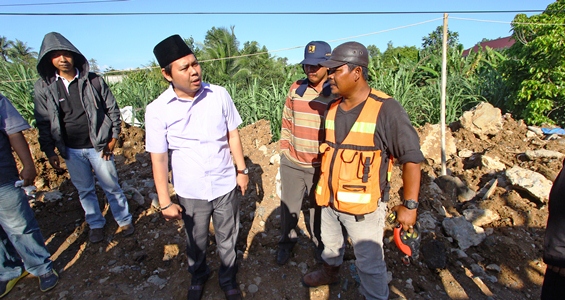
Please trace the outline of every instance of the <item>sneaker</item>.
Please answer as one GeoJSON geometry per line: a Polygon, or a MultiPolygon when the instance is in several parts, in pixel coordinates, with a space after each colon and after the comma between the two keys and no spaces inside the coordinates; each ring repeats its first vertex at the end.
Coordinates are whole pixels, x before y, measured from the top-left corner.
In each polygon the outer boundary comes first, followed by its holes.
{"type": "Polygon", "coordinates": [[[120,232],[125,236],[129,236],[133,234],[135,230],[133,223],[130,223],[130,224],[123,226],[120,227],[120,232]]]}
{"type": "Polygon", "coordinates": [[[58,282],[59,276],[56,271],[53,268],[52,270],[45,274],[39,276],[40,288],[41,291],[44,292],[48,291],[52,289],[56,286],[58,282]]]}
{"type": "Polygon", "coordinates": [[[20,276],[12,279],[8,281],[0,281],[0,298],[1,298],[8,294],[13,288],[20,279],[28,275],[29,274],[28,272],[24,270],[20,276]]]}
{"type": "Polygon", "coordinates": [[[94,243],[98,243],[101,242],[104,238],[104,228],[96,228],[92,229],[91,227],[89,234],[89,236],[90,242],[94,243]]]}

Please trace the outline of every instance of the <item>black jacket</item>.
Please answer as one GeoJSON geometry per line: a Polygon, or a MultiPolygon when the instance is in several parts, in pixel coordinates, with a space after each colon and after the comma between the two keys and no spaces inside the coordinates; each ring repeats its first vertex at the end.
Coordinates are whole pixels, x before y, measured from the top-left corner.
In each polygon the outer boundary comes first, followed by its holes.
{"type": "Polygon", "coordinates": [[[89,133],[91,142],[96,151],[102,151],[112,138],[118,138],[121,128],[121,121],[119,108],[113,95],[102,78],[98,77],[100,84],[100,93],[90,80],[98,75],[89,72],[89,66],[88,61],[74,45],[59,33],[51,32],[44,37],[39,53],[37,69],[41,78],[34,84],[34,112],[39,133],[39,140],[41,149],[49,157],[57,155],[53,149],[58,148],[60,155],[67,158],[66,149],[61,132],[61,123],[59,118],[60,108],[56,80],[56,70],[51,61],[50,52],[58,50],[65,50],[73,53],[74,65],[79,71],[78,83],[80,98],[88,119],[89,133]]]}
{"type": "Polygon", "coordinates": [[[543,258],[545,263],[551,265],[559,267],[565,267],[565,173],[562,168],[559,174],[555,180],[551,189],[549,199],[549,214],[545,236],[544,243],[544,251],[543,258]]]}

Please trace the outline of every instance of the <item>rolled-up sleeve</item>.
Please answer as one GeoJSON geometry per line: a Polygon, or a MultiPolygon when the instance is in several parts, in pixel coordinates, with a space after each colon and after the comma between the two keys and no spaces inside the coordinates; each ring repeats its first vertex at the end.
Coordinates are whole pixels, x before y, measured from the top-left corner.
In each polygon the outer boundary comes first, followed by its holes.
{"type": "Polygon", "coordinates": [[[379,115],[378,126],[380,126],[380,132],[383,132],[383,140],[388,149],[397,160],[400,165],[408,162],[419,163],[425,160],[425,159],[420,149],[419,138],[417,133],[412,125],[406,112],[398,102],[394,99],[389,99],[384,102],[379,115]]]}

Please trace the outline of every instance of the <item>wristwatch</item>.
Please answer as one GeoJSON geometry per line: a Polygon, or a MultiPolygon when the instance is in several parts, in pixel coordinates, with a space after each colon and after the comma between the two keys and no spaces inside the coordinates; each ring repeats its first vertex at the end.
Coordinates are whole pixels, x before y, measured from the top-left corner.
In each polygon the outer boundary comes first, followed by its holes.
{"type": "Polygon", "coordinates": [[[416,209],[417,209],[419,204],[417,201],[410,199],[406,199],[408,200],[404,200],[403,205],[407,208],[411,210],[416,209]]]}
{"type": "Polygon", "coordinates": [[[241,170],[237,170],[237,173],[240,174],[248,175],[249,173],[249,171],[247,167],[245,169],[241,170]]]}

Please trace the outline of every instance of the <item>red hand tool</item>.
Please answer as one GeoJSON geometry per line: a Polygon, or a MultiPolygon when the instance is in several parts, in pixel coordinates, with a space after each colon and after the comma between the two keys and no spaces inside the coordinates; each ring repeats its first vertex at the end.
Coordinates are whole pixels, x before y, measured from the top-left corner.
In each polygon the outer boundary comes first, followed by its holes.
{"type": "Polygon", "coordinates": [[[409,265],[410,263],[410,257],[414,260],[418,259],[419,253],[419,247],[421,239],[420,231],[420,227],[418,222],[416,222],[411,232],[403,230],[401,224],[396,222],[397,215],[396,212],[392,212],[387,219],[390,224],[396,224],[393,233],[394,242],[401,252],[405,254],[402,260],[404,264],[409,265]]]}

